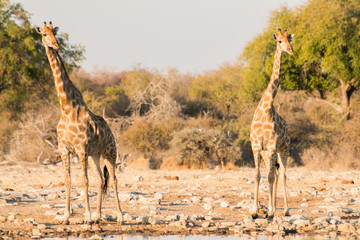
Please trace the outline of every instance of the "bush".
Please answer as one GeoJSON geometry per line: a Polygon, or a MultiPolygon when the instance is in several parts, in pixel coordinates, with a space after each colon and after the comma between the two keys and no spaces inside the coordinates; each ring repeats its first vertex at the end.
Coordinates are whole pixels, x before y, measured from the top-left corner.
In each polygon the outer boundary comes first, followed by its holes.
{"type": "Polygon", "coordinates": [[[12,139],[10,143],[10,149],[8,156],[11,160],[18,161],[25,161],[43,163],[49,163],[58,161],[60,157],[57,150],[57,141],[56,126],[59,120],[60,116],[58,107],[50,104],[49,106],[43,106],[36,111],[30,111],[22,116],[21,123],[19,124],[19,128],[12,133],[12,139]]]}
{"type": "Polygon", "coordinates": [[[142,121],[136,122],[124,132],[121,141],[127,145],[144,154],[145,158],[155,157],[159,152],[167,150],[170,148],[170,142],[172,138],[171,132],[182,129],[184,125],[181,120],[173,120],[170,122],[164,122],[142,121]]]}
{"type": "Polygon", "coordinates": [[[235,163],[236,157],[240,155],[239,151],[229,142],[224,133],[220,131],[216,130],[189,127],[173,134],[173,138],[171,141],[171,147],[176,153],[179,165],[185,165],[189,168],[200,168],[207,167],[212,168],[215,166],[220,165],[224,166],[228,163],[235,163]]]}

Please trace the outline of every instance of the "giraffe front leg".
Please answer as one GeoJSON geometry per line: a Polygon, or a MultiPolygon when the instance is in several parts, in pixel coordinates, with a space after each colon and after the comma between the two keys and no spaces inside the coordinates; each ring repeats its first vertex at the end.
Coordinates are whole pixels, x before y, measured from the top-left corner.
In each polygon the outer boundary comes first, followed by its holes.
{"type": "Polygon", "coordinates": [[[91,224],[91,214],[89,202],[88,189],[88,180],[87,169],[88,161],[87,156],[85,153],[82,153],[78,154],[81,166],[82,172],[82,183],[84,192],[85,204],[85,215],[84,213],[85,219],[84,217],[84,222],[88,224],[91,224]]]}
{"type": "Polygon", "coordinates": [[[272,219],[276,208],[274,204],[274,198],[275,200],[274,191],[275,174],[276,166],[276,155],[274,152],[270,152],[269,155],[269,161],[270,159],[269,166],[268,180],[269,184],[269,200],[268,211],[266,215],[266,216],[268,219],[272,219]]]}
{"type": "Polygon", "coordinates": [[[284,192],[284,215],[286,216],[290,216],[290,212],[289,210],[287,197],[286,186],[286,171],[287,159],[288,155],[286,150],[284,153],[280,153],[279,155],[280,173],[281,174],[284,192]]]}
{"type": "Polygon", "coordinates": [[[59,151],[61,158],[63,162],[64,170],[65,184],[66,192],[65,209],[63,218],[63,222],[62,222],[64,225],[68,225],[69,223],[70,211],[70,196],[71,186],[70,167],[70,154],[66,149],[66,148],[60,145],[59,146],[59,151]]]}
{"type": "Polygon", "coordinates": [[[257,211],[258,213],[258,199],[259,187],[260,177],[261,179],[260,170],[260,151],[256,150],[254,150],[253,153],[254,157],[255,169],[255,193],[253,205],[251,213],[252,218],[257,218],[258,216],[257,211]]]}

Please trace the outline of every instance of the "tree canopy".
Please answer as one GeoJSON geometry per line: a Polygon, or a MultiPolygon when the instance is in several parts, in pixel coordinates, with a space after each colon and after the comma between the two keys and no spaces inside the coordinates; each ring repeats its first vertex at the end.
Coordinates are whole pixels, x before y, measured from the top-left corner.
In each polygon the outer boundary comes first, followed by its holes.
{"type": "Polygon", "coordinates": [[[284,55],[282,63],[282,79],[281,88],[292,90],[299,89],[309,91],[317,90],[323,98],[324,91],[332,91],[341,88],[343,94],[341,96],[342,108],[343,112],[349,107],[351,94],[359,85],[360,60],[359,55],[360,50],[359,39],[360,27],[359,23],[360,11],[360,2],[356,0],[309,0],[306,4],[294,9],[282,7],[272,13],[267,26],[262,33],[247,45],[239,59],[245,66],[243,72],[243,86],[245,93],[255,100],[261,96],[260,92],[264,89],[270,79],[274,53],[276,45],[271,36],[278,28],[287,29],[289,33],[294,33],[295,35],[292,45],[295,53],[291,56],[284,55]]]}
{"type": "MultiPolygon", "coordinates": [[[[45,49],[42,45],[41,38],[36,32],[34,28],[29,22],[30,14],[19,4],[13,4],[6,0],[0,0],[0,111],[4,112],[6,111],[10,113],[14,116],[18,113],[23,111],[25,106],[34,107],[39,99],[48,99],[53,97],[55,92],[52,79],[51,71],[45,51],[45,49]]],[[[59,34],[58,39],[60,46],[59,51],[66,64],[69,72],[78,67],[83,58],[84,48],[78,45],[70,45],[68,41],[68,34],[59,34]]]]}

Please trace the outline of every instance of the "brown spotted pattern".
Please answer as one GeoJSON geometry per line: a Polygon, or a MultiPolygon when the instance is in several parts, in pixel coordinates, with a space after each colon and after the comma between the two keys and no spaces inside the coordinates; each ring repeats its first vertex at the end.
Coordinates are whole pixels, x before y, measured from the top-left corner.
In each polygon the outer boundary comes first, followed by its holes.
{"type": "Polygon", "coordinates": [[[282,35],[280,28],[278,31],[278,35],[273,35],[277,43],[271,79],[260,101],[256,110],[251,124],[250,135],[251,144],[254,157],[255,167],[255,196],[252,211],[252,217],[256,219],[258,210],[258,197],[260,177],[260,159],[263,159],[268,169],[269,195],[269,202],[267,216],[272,219],[276,208],[276,198],[277,182],[280,174],[283,180],[284,196],[284,209],[285,215],[289,215],[286,193],[286,175],[285,175],[287,159],[289,152],[290,140],[287,123],[276,111],[273,105],[273,102],[279,88],[280,82],[280,76],[281,54],[284,51],[292,55],[293,51],[290,42],[293,35],[288,35],[286,30],[282,35]]]}
{"type": "Polygon", "coordinates": [[[61,118],[57,126],[58,144],[58,149],[63,162],[65,173],[66,199],[66,205],[64,219],[65,224],[69,224],[70,208],[70,190],[71,186],[70,169],[70,155],[77,155],[81,164],[83,174],[82,179],[82,183],[85,193],[85,223],[91,223],[91,215],[89,203],[88,186],[87,165],[90,165],[98,180],[98,191],[97,208],[95,221],[99,222],[101,215],[101,207],[103,194],[106,190],[107,178],[110,177],[110,182],[113,188],[116,202],[118,222],[123,223],[123,214],[120,205],[117,192],[117,182],[115,172],[116,157],[117,155],[114,137],[107,123],[103,118],[92,113],[87,107],[80,92],[70,80],[60,56],[57,50],[59,47],[55,36],[58,28],[53,28],[51,21],[49,27],[44,23],[44,29],[37,28],[38,33],[42,35],[42,40],[45,47],[49,62],[52,70],[59,101],[61,105],[61,118]],[[102,158],[105,165],[103,174],[100,165],[100,159],[102,158]]]}

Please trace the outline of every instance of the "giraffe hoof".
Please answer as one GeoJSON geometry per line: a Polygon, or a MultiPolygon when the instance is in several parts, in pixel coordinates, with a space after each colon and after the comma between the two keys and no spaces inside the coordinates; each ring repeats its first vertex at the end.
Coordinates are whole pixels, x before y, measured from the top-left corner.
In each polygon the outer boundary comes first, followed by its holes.
{"type": "Polygon", "coordinates": [[[256,213],[252,213],[251,215],[252,219],[254,219],[258,218],[258,214],[256,213]]]}
{"type": "Polygon", "coordinates": [[[67,219],[68,220],[63,220],[62,223],[64,225],[69,225],[69,220],[67,219]]]}
{"type": "Polygon", "coordinates": [[[85,220],[84,219],[83,224],[87,225],[91,225],[95,222],[90,220],[85,220]]]}
{"type": "Polygon", "coordinates": [[[270,215],[266,214],[265,218],[269,219],[267,220],[272,220],[274,217],[274,215],[270,215]]]}
{"type": "Polygon", "coordinates": [[[285,210],[284,216],[290,216],[289,208],[286,212],[285,210]]]}

